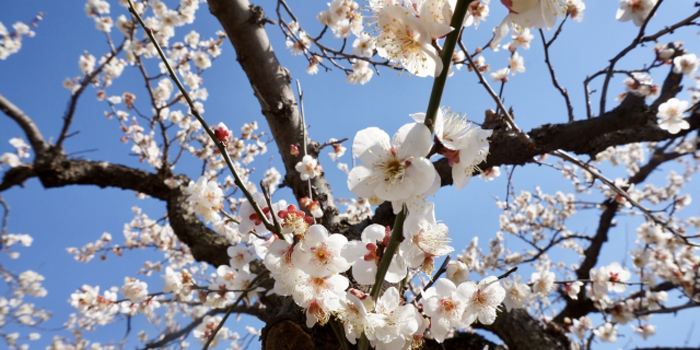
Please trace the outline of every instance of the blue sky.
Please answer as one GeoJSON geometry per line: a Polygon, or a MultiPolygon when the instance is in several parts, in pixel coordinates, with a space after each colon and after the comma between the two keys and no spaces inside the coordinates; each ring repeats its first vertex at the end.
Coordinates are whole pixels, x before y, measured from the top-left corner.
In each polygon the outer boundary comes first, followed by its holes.
{"type": "MultiPolygon", "coordinates": [[[[132,206],[137,205],[152,218],[159,218],[166,212],[163,203],[150,199],[140,200],[130,191],[73,186],[45,191],[37,180],[29,180],[24,189],[15,188],[1,194],[12,208],[9,229],[10,233],[29,233],[35,238],[32,248],[19,248],[20,260],[9,260],[6,254],[0,255],[0,263],[13,271],[34,270],[46,277],[47,297],[35,300],[35,304],[55,311],[48,328],[59,328],[73,310],[66,301],[71,293],[85,284],[100,285],[103,289],[122,285],[124,276],[136,274],[145,260],[162,260],[162,254],[150,251],[130,251],[121,258],[111,257],[105,262],[77,263],[65,251],[65,247],[79,247],[98,239],[103,232],[110,232],[119,243],[123,225],[133,218],[132,206]]],[[[37,123],[47,140],[58,135],[70,93],[61,86],[65,78],[79,75],[78,58],[85,49],[97,57],[108,50],[103,34],[94,29],[93,21],[85,16],[82,2],[28,0],[20,2],[0,2],[0,21],[8,27],[16,21],[28,22],[40,11],[46,12],[33,38],[25,38],[20,52],[0,62],[0,93],[18,106],[37,123]]],[[[302,58],[290,55],[285,48],[283,36],[275,26],[268,26],[268,33],[280,61],[302,85],[309,133],[314,140],[324,142],[331,138],[352,138],[358,130],[377,125],[391,135],[402,125],[411,121],[408,114],[426,111],[432,81],[384,70],[365,86],[347,85],[343,74],[337,70],[312,76],[305,74],[306,63],[302,58]]],[[[615,22],[616,1],[588,1],[583,23],[568,21],[561,36],[550,50],[560,83],[569,90],[577,120],[584,117],[582,79],[604,67],[609,59],[631,42],[638,29],[631,23],[615,22]]],[[[506,196],[506,171],[493,183],[475,179],[460,192],[444,187],[436,197],[437,217],[450,227],[455,249],[459,252],[476,235],[485,251],[498,229],[498,212],[493,198],[506,196]]],[[[529,51],[521,51],[528,72],[511,78],[505,89],[505,103],[514,107],[517,122],[525,131],[544,123],[561,123],[567,120],[563,99],[551,85],[538,35],[529,51]]],[[[222,121],[235,131],[244,123],[258,120],[262,130],[267,129],[251,88],[236,61],[232,47],[228,43],[223,46],[223,54],[202,77],[210,95],[205,104],[205,117],[211,125],[222,121]]],[[[97,149],[79,156],[87,159],[102,160],[145,168],[119,139],[122,135],[117,123],[102,116],[105,106],[94,98],[96,90],[89,87],[80,101],[72,129],[81,131],[65,143],[67,153],[97,149]]],[[[482,121],[484,110],[496,107],[472,74],[463,69],[448,80],[442,103],[478,122],[482,121]]],[[[690,310],[677,316],[653,317],[658,333],[645,346],[676,344],[690,331],[691,346],[700,342],[690,310]]],[[[516,193],[540,185],[545,192],[572,191],[572,186],[553,169],[531,165],[517,168],[513,177],[516,193]]],[[[625,258],[620,246],[632,247],[640,219],[620,217],[608,247],[603,252],[602,264],[625,258]]],[[[491,30],[505,15],[505,9],[494,0],[488,20],[477,30],[465,29],[464,42],[470,48],[486,43],[491,36],[491,30]]],[[[691,2],[673,2],[667,1],[649,25],[648,32],[654,32],[686,16],[692,9],[691,2]]],[[[315,15],[328,8],[324,2],[289,1],[304,29],[313,34],[321,30],[315,15]]],[[[136,70],[127,68],[108,94],[118,94],[127,89],[137,94],[139,104],[147,100],[136,70]]],[[[345,176],[324,153],[320,159],[336,197],[349,197],[345,176]]],[[[195,25],[180,28],[176,40],[195,28],[205,37],[213,36],[220,27],[203,3],[195,25]]],[[[652,45],[646,45],[619,62],[620,68],[637,68],[653,59],[652,45]]],[[[0,115],[0,154],[13,150],[4,140],[22,135],[21,130],[6,117],[0,115]]],[[[597,224],[596,212],[589,212],[573,218],[567,226],[577,233],[593,233],[597,224]]],[[[123,322],[85,336],[94,341],[120,340],[127,328],[123,322]]],[[[683,40],[690,52],[700,53],[696,29],[682,29],[668,40],[683,40]]],[[[267,155],[260,157],[254,165],[261,175],[270,161],[280,169],[278,152],[272,146],[267,155]]],[[[507,52],[484,53],[493,70],[507,66],[507,52]]],[[[608,348],[629,347],[642,344],[639,338],[631,335],[628,326],[620,326],[627,336],[608,348]]],[[[181,163],[176,170],[196,179],[202,169],[195,161],[181,163]]],[[[615,106],[614,97],[622,91],[622,77],[614,77],[607,106],[615,106]]],[[[68,334],[46,330],[32,348],[43,348],[55,334],[68,334]]],[[[268,16],[274,16],[274,1],[261,1],[268,16]]],[[[143,316],[134,317],[132,328],[138,329],[148,323],[143,316]]],[[[625,176],[625,169],[605,169],[609,177],[625,176]]],[[[140,277],[153,286],[160,286],[160,276],[140,277]]],[[[651,181],[664,182],[668,167],[653,176],[651,181]]],[[[113,18],[127,12],[111,1],[113,18]]],[[[659,84],[669,68],[664,67],[653,73],[659,84]]],[[[239,324],[229,321],[228,327],[242,332],[245,317],[239,324]]],[[[277,192],[277,199],[292,200],[290,191],[277,192]]],[[[693,205],[680,215],[698,215],[697,205],[693,205]]],[[[506,247],[516,251],[523,246],[510,239],[506,247]]],[[[686,189],[688,193],[700,193],[695,186],[686,189]]],[[[137,345],[133,331],[129,345],[137,345]]],[[[523,276],[527,280],[531,271],[524,269],[523,276]]],[[[600,201],[602,197],[593,195],[590,200],[600,201]]],[[[576,258],[560,257],[573,263],[576,258]]],[[[349,151],[343,161],[350,163],[349,151]]],[[[149,328],[150,339],[157,334],[149,328]]],[[[340,42],[327,41],[338,47],[340,42]]],[[[171,7],[177,2],[165,1],[171,7]]],[[[687,92],[678,97],[687,99],[687,92]]]]}

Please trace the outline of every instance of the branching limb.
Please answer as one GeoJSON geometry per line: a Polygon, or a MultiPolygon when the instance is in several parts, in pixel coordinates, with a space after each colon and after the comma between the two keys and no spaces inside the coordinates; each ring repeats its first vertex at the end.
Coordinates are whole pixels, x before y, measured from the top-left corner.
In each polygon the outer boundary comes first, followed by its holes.
{"type": "Polygon", "coordinates": [[[548,43],[545,39],[544,33],[542,29],[539,29],[540,36],[542,40],[545,56],[545,61],[549,70],[552,82],[555,87],[560,93],[564,97],[567,108],[568,117],[569,122],[573,122],[574,120],[573,108],[567,90],[560,85],[556,77],[555,72],[550,59],[549,52],[549,48],[558,36],[562,29],[563,25],[568,17],[566,17],[561,23],[554,35],[552,39],[548,43]]]}
{"type": "MultiPolygon", "coordinates": [[[[301,155],[294,155],[288,152],[290,145],[303,145],[300,115],[291,85],[291,77],[289,71],[280,65],[273,51],[264,27],[264,23],[256,23],[252,9],[257,8],[245,0],[208,0],[210,10],[222,25],[238,54],[237,60],[245,72],[251,85],[255,87],[255,94],[260,104],[280,153],[286,172],[284,183],[291,188],[296,198],[311,197],[318,201],[324,212],[322,222],[332,231],[337,232],[340,222],[337,209],[330,186],[323,175],[317,176],[311,181],[313,194],[310,196],[306,182],[301,180],[294,166],[302,159],[301,155]]],[[[308,142],[310,155],[318,159],[316,142],[308,142]]]]}
{"type": "Polygon", "coordinates": [[[43,137],[43,136],[38,128],[31,118],[27,116],[24,112],[0,94],[0,110],[16,122],[23,130],[28,139],[29,142],[37,154],[42,153],[48,146],[43,137]]]}
{"type": "Polygon", "coordinates": [[[648,15],[641,26],[637,35],[631,44],[626,47],[612,59],[610,61],[602,88],[600,103],[599,115],[603,115],[606,109],[606,98],[607,92],[614,67],[617,62],[628,53],[642,43],[646,27],[663,1],[664,0],[658,0],[657,2],[648,15]]]}
{"type": "Polygon", "coordinates": [[[114,50],[108,55],[106,60],[101,64],[91,73],[85,76],[81,82],[79,88],[73,93],[69,102],[68,107],[63,117],[64,123],[56,143],[56,148],[61,148],[62,144],[68,136],[68,130],[73,120],[78,101],[85,89],[102,71],[106,65],[110,64],[113,59],[120,53],[121,53],[124,47],[124,43],[123,43],[115,50],[114,50]]]}

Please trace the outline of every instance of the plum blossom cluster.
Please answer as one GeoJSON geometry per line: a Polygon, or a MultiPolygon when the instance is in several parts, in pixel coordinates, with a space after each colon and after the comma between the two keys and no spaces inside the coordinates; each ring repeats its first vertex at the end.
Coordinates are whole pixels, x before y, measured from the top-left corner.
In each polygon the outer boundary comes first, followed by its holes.
{"type": "Polygon", "coordinates": [[[6,165],[12,168],[22,165],[23,163],[22,159],[30,158],[31,154],[30,155],[31,146],[24,141],[21,137],[10,138],[9,142],[15,149],[15,153],[11,153],[7,152],[0,155],[0,165],[6,165]]]}
{"type": "MultiPolygon", "coordinates": [[[[123,256],[125,250],[153,248],[168,254],[167,261],[174,266],[181,266],[193,261],[188,248],[180,243],[168,223],[162,223],[162,220],[153,220],[138,207],[133,207],[135,218],[125,224],[122,232],[124,239],[123,244],[115,243],[111,233],[104,232],[97,241],[88,243],[82,247],[70,247],[65,250],[74,257],[75,261],[88,262],[98,255],[101,261],[107,260],[108,253],[118,257],[123,256]]],[[[152,264],[146,267],[145,271],[160,269],[158,264],[152,264]]]]}
{"type": "Polygon", "coordinates": [[[1,21],[0,24],[0,60],[4,60],[11,55],[18,52],[22,46],[22,40],[23,36],[34,37],[36,33],[30,27],[38,27],[38,22],[42,20],[43,14],[40,12],[28,25],[19,21],[13,24],[9,30],[1,21]]]}
{"type": "MultiPolygon", "coordinates": [[[[316,324],[325,324],[335,317],[342,323],[347,339],[354,345],[363,333],[372,345],[380,349],[405,349],[421,339],[428,328],[435,339],[442,342],[450,328],[467,326],[477,319],[486,324],[492,323],[496,315],[496,309],[505,294],[494,276],[479,283],[461,281],[458,292],[454,282],[443,279],[423,294],[423,314],[413,303],[405,303],[395,287],[390,287],[376,300],[355,287],[375,285],[379,261],[387,256],[383,254],[386,250],[391,232],[388,228],[374,224],[365,228],[359,241],[349,241],[342,234],[330,234],[322,225],[312,225],[304,213],[291,206],[278,214],[282,222],[284,240],[273,236],[260,243],[269,246],[266,250],[256,249],[275,281],[272,293],[292,297],[299,306],[305,309],[307,326],[312,327],[316,324]],[[352,270],[353,283],[342,273],[352,270]],[[424,317],[431,317],[430,327],[424,317]]],[[[446,226],[435,221],[432,202],[428,204],[424,212],[411,212],[407,218],[402,242],[392,258],[385,276],[386,283],[397,283],[406,278],[410,270],[419,269],[428,272],[432,270],[433,260],[452,251],[446,226]]]]}
{"type": "MultiPolygon", "coordinates": [[[[419,210],[425,206],[425,198],[435,193],[439,187],[439,177],[431,162],[426,158],[432,146],[431,132],[422,122],[425,117],[425,113],[417,113],[410,116],[415,120],[420,122],[406,124],[399,129],[392,140],[383,130],[371,127],[358,132],[353,143],[353,155],[362,162],[353,168],[348,176],[348,185],[352,193],[360,197],[367,198],[374,204],[379,204],[384,201],[391,201],[395,213],[399,212],[404,203],[412,210],[419,210]]],[[[440,153],[450,160],[453,176],[457,189],[463,188],[475,172],[479,171],[477,165],[485,160],[489,147],[487,139],[491,134],[491,130],[484,130],[467,123],[463,116],[446,111],[437,113],[435,124],[436,138],[440,145],[440,153]]]]}
{"type": "MultiPolygon", "coordinates": [[[[43,287],[44,276],[32,270],[28,270],[18,273],[11,271],[4,266],[0,265],[0,277],[4,282],[3,286],[4,294],[0,299],[0,337],[7,345],[9,349],[29,348],[29,344],[24,341],[35,341],[41,338],[41,334],[33,332],[26,334],[21,334],[26,331],[26,327],[36,327],[47,321],[52,315],[51,311],[38,307],[35,303],[36,298],[41,298],[47,296],[47,290],[43,287]]],[[[26,247],[30,246],[33,240],[30,235],[9,233],[2,236],[3,252],[9,254],[12,259],[19,257],[19,253],[12,251],[9,246],[20,244],[26,247]]]]}
{"type": "Polygon", "coordinates": [[[555,25],[558,18],[564,18],[568,16],[577,21],[581,21],[583,17],[583,12],[585,8],[585,4],[580,0],[534,0],[530,1],[504,0],[502,2],[508,9],[509,13],[504,19],[501,24],[494,29],[494,37],[490,43],[490,47],[495,50],[500,42],[508,33],[513,28],[520,30],[524,28],[534,29],[545,28],[550,31],[555,25]]]}

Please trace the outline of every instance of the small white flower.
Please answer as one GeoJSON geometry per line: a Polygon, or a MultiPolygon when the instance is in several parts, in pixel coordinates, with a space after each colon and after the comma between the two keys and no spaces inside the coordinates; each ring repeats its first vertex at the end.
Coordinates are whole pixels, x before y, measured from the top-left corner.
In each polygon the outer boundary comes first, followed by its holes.
{"type": "Polygon", "coordinates": [[[461,261],[457,260],[455,261],[449,261],[446,271],[446,277],[454,283],[458,285],[464,282],[468,281],[470,273],[469,267],[461,261]]]}
{"type": "Polygon", "coordinates": [[[125,277],[124,284],[119,291],[128,299],[134,303],[140,302],[146,299],[148,296],[147,284],[138,280],[134,278],[129,277],[125,277]]]}
{"type": "Polygon", "coordinates": [[[547,297],[554,287],[555,274],[547,270],[532,273],[530,280],[531,280],[533,293],[537,294],[541,297],[547,297]]]}
{"type": "Polygon", "coordinates": [[[619,0],[620,6],[616,15],[616,19],[622,22],[632,20],[636,26],[641,26],[649,15],[658,0],[619,0]]]}
{"type": "Polygon", "coordinates": [[[441,59],[437,51],[432,44],[432,38],[443,36],[453,29],[447,25],[436,23],[430,28],[420,19],[411,14],[403,7],[391,5],[382,8],[377,15],[377,25],[381,30],[376,42],[376,48],[380,56],[394,62],[398,62],[411,74],[422,77],[429,76],[438,76],[443,68],[441,59]]]}
{"type": "Polygon", "coordinates": [[[524,73],[525,71],[524,60],[525,59],[521,56],[516,52],[508,59],[511,72],[513,76],[517,73],[515,72],[524,73]]]}
{"type": "Polygon", "coordinates": [[[305,181],[309,179],[313,179],[316,175],[317,160],[309,155],[305,155],[302,159],[302,161],[298,162],[295,166],[296,171],[298,171],[302,180],[305,181]]]}
{"type": "Polygon", "coordinates": [[[477,286],[474,282],[465,282],[459,286],[466,284],[472,291],[470,298],[463,317],[463,322],[468,325],[472,323],[478,319],[480,323],[487,325],[491,324],[495,321],[497,308],[503,302],[506,295],[505,289],[500,285],[497,277],[490,276],[480,281],[477,286]]]}
{"type": "Polygon", "coordinates": [[[426,192],[433,183],[436,172],[431,162],[425,158],[432,144],[430,131],[425,125],[417,123],[405,124],[398,130],[392,142],[384,131],[376,127],[372,127],[359,131],[355,137],[353,144],[353,155],[361,160],[362,164],[355,166],[348,176],[348,183],[351,193],[364,198],[377,197],[384,200],[392,201],[406,199],[414,195],[420,195],[426,192]]]}
{"type": "Polygon", "coordinates": [[[507,310],[522,308],[525,306],[530,299],[531,291],[529,286],[521,282],[521,275],[515,275],[513,279],[504,279],[500,281],[501,285],[505,290],[505,296],[503,302],[507,310]]]}
{"type": "Polygon", "coordinates": [[[700,62],[695,54],[686,54],[674,58],[673,63],[674,65],[673,72],[679,74],[683,74],[691,78],[697,70],[700,62]]]}
{"type": "Polygon", "coordinates": [[[615,343],[617,338],[617,325],[613,325],[613,324],[608,322],[594,330],[593,333],[598,336],[601,341],[606,342],[615,343]]]}
{"type": "Polygon", "coordinates": [[[313,277],[324,277],[344,272],[350,268],[350,263],[341,255],[341,251],[348,242],[347,238],[340,234],[335,234],[329,235],[327,230],[321,225],[311,225],[301,241],[296,245],[292,254],[292,260],[295,266],[300,268],[313,277]]]}
{"type": "Polygon", "coordinates": [[[460,284],[458,288],[454,283],[447,279],[441,278],[434,285],[423,293],[423,303],[424,313],[431,318],[430,329],[431,333],[437,342],[442,343],[449,331],[455,328],[462,328],[468,325],[463,319],[465,309],[476,287],[473,283],[467,282],[460,284]]]}
{"type": "Polygon", "coordinates": [[[659,106],[657,115],[659,126],[662,129],[666,130],[672,134],[676,134],[682,130],[690,129],[689,123],[682,117],[689,105],[689,101],[681,101],[675,98],[672,98],[659,106]]]}
{"type": "Polygon", "coordinates": [[[565,289],[567,293],[567,294],[572,300],[576,300],[578,299],[578,295],[583,285],[583,282],[579,281],[574,281],[574,282],[566,284],[565,289]]]}
{"type": "Polygon", "coordinates": [[[654,325],[648,324],[643,324],[638,327],[634,325],[631,325],[631,326],[635,333],[640,334],[645,341],[649,336],[654,335],[655,335],[656,328],[654,325]]]}

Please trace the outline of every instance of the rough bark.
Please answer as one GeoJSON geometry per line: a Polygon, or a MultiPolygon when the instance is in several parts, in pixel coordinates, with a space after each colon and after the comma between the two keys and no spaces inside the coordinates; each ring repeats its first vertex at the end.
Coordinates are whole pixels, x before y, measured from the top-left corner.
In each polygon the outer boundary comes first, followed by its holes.
{"type": "MultiPolygon", "coordinates": [[[[217,17],[230,39],[236,52],[237,59],[247,76],[252,88],[251,92],[258,99],[280,153],[286,172],[283,184],[291,188],[296,198],[309,197],[307,182],[301,180],[294,166],[302,159],[303,152],[296,156],[289,153],[290,145],[297,145],[301,151],[304,144],[304,128],[299,110],[291,84],[291,76],[289,71],[279,64],[264,28],[265,18],[262,8],[254,6],[246,0],[210,0],[209,5],[211,13],[217,17]]],[[[324,212],[322,223],[329,227],[335,227],[339,224],[338,213],[330,187],[324,176],[318,176],[312,179],[313,199],[319,201],[324,212]]],[[[317,142],[312,142],[307,134],[308,154],[317,159],[319,151],[317,142]]]]}

